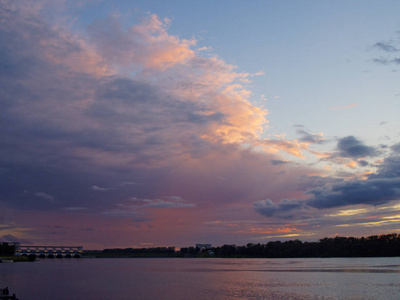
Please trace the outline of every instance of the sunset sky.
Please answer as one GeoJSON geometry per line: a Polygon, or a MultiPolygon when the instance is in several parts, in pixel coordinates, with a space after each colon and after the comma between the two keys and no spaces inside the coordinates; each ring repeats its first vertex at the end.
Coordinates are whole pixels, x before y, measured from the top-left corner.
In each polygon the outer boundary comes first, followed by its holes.
{"type": "Polygon", "coordinates": [[[327,236],[366,236],[400,231],[400,1],[272,1],[179,1],[143,0],[139,1],[63,0],[0,0],[0,241],[18,241],[24,244],[47,245],[83,245],[86,250],[119,247],[192,246],[197,243],[228,244],[266,243],[270,241],[294,239],[314,241],[327,236]]]}

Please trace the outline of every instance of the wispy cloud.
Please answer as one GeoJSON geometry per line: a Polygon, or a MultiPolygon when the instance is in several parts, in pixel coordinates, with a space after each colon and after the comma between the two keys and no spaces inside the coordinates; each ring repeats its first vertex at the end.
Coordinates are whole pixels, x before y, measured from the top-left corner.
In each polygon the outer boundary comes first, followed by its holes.
{"type": "Polygon", "coordinates": [[[109,190],[110,190],[110,188],[100,187],[96,185],[95,185],[90,188],[94,191],[96,191],[103,192],[109,190]]]}
{"type": "Polygon", "coordinates": [[[390,65],[394,64],[396,65],[400,64],[400,59],[399,57],[395,57],[392,55],[400,51],[399,47],[400,45],[397,41],[387,41],[385,42],[378,42],[374,44],[372,48],[384,53],[383,56],[381,56],[377,58],[373,58],[372,61],[377,64],[386,65],[390,65]]]}
{"type": "Polygon", "coordinates": [[[162,199],[144,199],[132,198],[132,200],[135,204],[130,207],[134,208],[191,208],[196,207],[196,204],[194,203],[187,202],[182,198],[178,196],[173,196],[169,197],[166,197],[162,199]]]}
{"type": "Polygon", "coordinates": [[[358,104],[354,103],[352,104],[351,104],[344,106],[331,107],[329,108],[330,110],[343,109],[347,109],[355,107],[357,107],[358,104]]]}
{"type": "Polygon", "coordinates": [[[372,46],[380,50],[382,50],[388,52],[396,52],[400,51],[397,47],[396,47],[390,42],[379,42],[372,46]]]}
{"type": "Polygon", "coordinates": [[[46,193],[42,192],[39,192],[35,193],[35,195],[36,196],[45,200],[52,201],[54,201],[54,197],[46,193]]]}
{"type": "Polygon", "coordinates": [[[322,144],[326,142],[323,136],[323,133],[315,134],[311,134],[305,131],[306,130],[299,130],[301,129],[297,130],[297,135],[298,133],[301,137],[299,140],[304,143],[311,144],[322,144]]]}

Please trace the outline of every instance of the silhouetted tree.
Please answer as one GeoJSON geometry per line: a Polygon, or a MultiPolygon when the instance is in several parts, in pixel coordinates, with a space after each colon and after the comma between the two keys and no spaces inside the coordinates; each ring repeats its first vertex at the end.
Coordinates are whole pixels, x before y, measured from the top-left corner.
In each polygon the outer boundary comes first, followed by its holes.
{"type": "Polygon", "coordinates": [[[6,243],[1,243],[0,246],[0,256],[13,256],[15,252],[15,245],[10,244],[6,243]]]}

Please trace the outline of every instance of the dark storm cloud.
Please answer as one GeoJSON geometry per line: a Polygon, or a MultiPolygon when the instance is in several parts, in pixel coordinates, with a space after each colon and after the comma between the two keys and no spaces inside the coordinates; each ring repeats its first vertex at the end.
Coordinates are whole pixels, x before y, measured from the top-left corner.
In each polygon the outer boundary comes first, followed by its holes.
{"type": "Polygon", "coordinates": [[[312,189],[307,192],[311,197],[307,199],[284,199],[275,204],[270,199],[255,202],[254,206],[256,211],[268,217],[291,218],[296,217],[301,219],[304,214],[304,210],[312,208],[322,209],[361,204],[376,205],[380,205],[400,198],[400,177],[393,178],[371,179],[363,181],[359,181],[347,182],[330,187],[326,187],[312,189]]]}
{"type": "Polygon", "coordinates": [[[367,204],[376,205],[385,203],[397,199],[400,195],[399,186],[400,182],[400,178],[390,179],[392,178],[386,178],[382,179],[370,179],[362,181],[350,181],[331,187],[317,188],[307,192],[313,196],[306,201],[309,206],[317,208],[325,208],[336,207],[359,204],[367,204]]]}
{"type": "Polygon", "coordinates": [[[376,154],[376,150],[372,147],[367,146],[353,136],[349,136],[344,138],[339,139],[337,146],[338,151],[339,149],[338,155],[341,157],[355,158],[359,158],[371,156],[375,156],[376,154]]]}
{"type": "MultiPolygon", "coordinates": [[[[1,167],[0,202],[11,209],[64,212],[69,215],[78,214],[129,217],[136,221],[146,221],[152,219],[140,210],[196,207],[198,201],[212,203],[233,202],[251,198],[250,203],[257,199],[254,195],[264,195],[266,190],[276,192],[299,174],[308,173],[307,168],[292,168],[291,172],[285,173],[282,164],[271,155],[255,153],[243,150],[236,141],[254,135],[252,131],[259,130],[264,119],[264,113],[236,95],[232,97],[219,93],[231,82],[229,78],[239,78],[232,67],[215,58],[208,60],[202,57],[194,60],[200,69],[193,71],[192,64],[167,73],[147,73],[142,76],[132,76],[108,70],[106,63],[78,37],[49,25],[34,15],[15,9],[1,15],[0,42],[0,89],[2,93],[0,115],[0,161],[1,167]],[[152,199],[139,208],[129,206],[131,198],[152,199]],[[163,198],[169,195],[182,195],[187,202],[163,198]],[[216,182],[218,176],[229,180],[216,182]],[[89,58],[97,63],[88,65],[89,58]],[[201,77],[192,79],[194,73],[201,77]],[[230,136],[233,132],[233,143],[230,136]]],[[[161,35],[171,49],[176,43],[178,51],[188,48],[162,30],[161,35]]],[[[166,50],[163,44],[153,49],[153,55],[166,50]]],[[[142,47],[132,40],[129,45],[142,47]]],[[[135,57],[135,63],[140,64],[140,58],[135,57]]],[[[143,50],[140,56],[148,58],[143,50]]],[[[106,35],[105,39],[118,38],[106,35]]],[[[151,38],[145,46],[151,46],[151,38]]],[[[153,63],[152,70],[159,65],[153,63]]],[[[168,67],[175,61],[169,61],[168,67]]]]}

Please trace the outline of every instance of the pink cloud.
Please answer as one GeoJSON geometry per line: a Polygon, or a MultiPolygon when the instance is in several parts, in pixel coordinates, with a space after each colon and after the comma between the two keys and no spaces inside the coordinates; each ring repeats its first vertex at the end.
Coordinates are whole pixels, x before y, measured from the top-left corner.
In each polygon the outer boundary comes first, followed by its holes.
{"type": "Polygon", "coordinates": [[[328,109],[332,110],[341,109],[345,109],[352,108],[358,106],[358,104],[354,103],[344,106],[336,107],[331,107],[328,109]]]}
{"type": "Polygon", "coordinates": [[[162,70],[172,67],[177,64],[185,63],[195,55],[194,51],[189,48],[196,43],[194,40],[182,40],[167,33],[168,20],[163,21],[157,16],[153,14],[141,23],[133,26],[126,30],[123,29],[121,24],[115,18],[111,17],[105,20],[98,21],[91,27],[90,32],[92,38],[96,45],[98,52],[112,64],[117,65],[119,69],[132,66],[162,70]]]}

